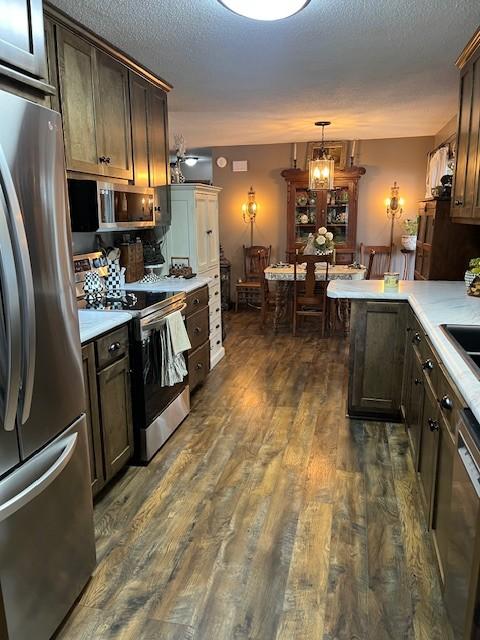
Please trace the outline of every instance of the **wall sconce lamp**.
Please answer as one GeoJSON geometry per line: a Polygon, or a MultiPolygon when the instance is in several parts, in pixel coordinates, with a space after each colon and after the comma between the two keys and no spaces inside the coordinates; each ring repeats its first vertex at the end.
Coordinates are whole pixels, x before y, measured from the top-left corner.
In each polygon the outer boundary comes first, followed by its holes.
{"type": "Polygon", "coordinates": [[[243,219],[246,224],[250,223],[250,246],[253,246],[253,226],[255,222],[258,206],[256,202],[255,195],[255,191],[253,190],[253,186],[251,186],[248,195],[248,201],[242,205],[242,209],[243,219]]]}
{"type": "Polygon", "coordinates": [[[393,185],[391,188],[391,196],[385,200],[387,218],[391,220],[390,235],[390,245],[389,270],[391,269],[391,262],[394,243],[394,229],[395,221],[401,217],[403,213],[403,207],[405,203],[404,199],[399,196],[399,187],[395,180],[393,185]]]}

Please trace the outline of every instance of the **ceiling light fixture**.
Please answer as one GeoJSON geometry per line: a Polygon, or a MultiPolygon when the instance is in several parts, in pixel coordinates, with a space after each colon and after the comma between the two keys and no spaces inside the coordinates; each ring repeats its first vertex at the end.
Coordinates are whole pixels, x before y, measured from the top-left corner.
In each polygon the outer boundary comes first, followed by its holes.
{"type": "Polygon", "coordinates": [[[242,16],[256,20],[267,21],[273,21],[283,19],[293,15],[299,12],[309,4],[310,0],[219,0],[219,2],[232,11],[242,16]]]}
{"type": "Polygon", "coordinates": [[[199,159],[198,157],[190,156],[186,156],[184,159],[185,164],[190,167],[194,167],[197,163],[199,159]]]}
{"type": "Polygon", "coordinates": [[[309,189],[314,191],[334,189],[334,159],[328,156],[324,147],[324,127],[332,124],[328,121],[320,121],[315,123],[316,126],[322,127],[322,142],[318,158],[312,159],[309,163],[309,189]]]}

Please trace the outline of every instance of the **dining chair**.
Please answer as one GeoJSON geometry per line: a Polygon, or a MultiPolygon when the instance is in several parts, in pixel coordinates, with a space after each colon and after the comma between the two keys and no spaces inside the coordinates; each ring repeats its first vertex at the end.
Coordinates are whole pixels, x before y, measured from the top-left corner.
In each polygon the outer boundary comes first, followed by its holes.
{"type": "Polygon", "coordinates": [[[265,285],[263,275],[264,269],[270,264],[271,247],[257,245],[249,247],[243,246],[244,266],[244,279],[240,282],[236,284],[236,288],[235,311],[238,311],[238,307],[241,302],[261,308],[262,300],[262,289],[265,285]]]}
{"type": "Polygon", "coordinates": [[[297,326],[297,319],[308,317],[317,317],[321,318],[321,336],[324,338],[328,312],[328,307],[327,288],[329,283],[328,278],[329,266],[332,262],[332,255],[302,255],[297,252],[294,258],[293,307],[293,335],[296,336],[297,326]],[[317,265],[323,263],[326,265],[324,280],[316,280],[315,275],[317,265]],[[305,279],[298,279],[298,265],[303,263],[306,265],[305,274],[305,279]]]}
{"type": "Polygon", "coordinates": [[[391,247],[387,245],[377,245],[379,246],[367,245],[360,243],[360,263],[367,266],[366,279],[382,280],[385,272],[389,271],[391,254],[391,247]]]}

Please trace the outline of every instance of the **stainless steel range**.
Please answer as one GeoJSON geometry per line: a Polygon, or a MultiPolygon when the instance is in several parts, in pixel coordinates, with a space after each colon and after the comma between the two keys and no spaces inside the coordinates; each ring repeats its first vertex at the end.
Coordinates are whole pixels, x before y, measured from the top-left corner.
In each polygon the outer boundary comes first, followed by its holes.
{"type": "Polygon", "coordinates": [[[165,348],[162,338],[168,316],[177,311],[181,311],[183,318],[186,307],[186,296],[184,292],[164,292],[130,291],[126,289],[114,297],[103,296],[90,302],[83,298],[82,284],[87,270],[96,270],[101,276],[105,275],[105,262],[100,252],[74,257],[74,264],[79,308],[89,310],[101,310],[106,312],[127,311],[132,315],[130,334],[130,345],[133,420],[135,432],[135,458],[142,462],[148,462],[186,417],[190,409],[190,395],[187,377],[172,386],[162,385],[162,366],[165,348]]]}

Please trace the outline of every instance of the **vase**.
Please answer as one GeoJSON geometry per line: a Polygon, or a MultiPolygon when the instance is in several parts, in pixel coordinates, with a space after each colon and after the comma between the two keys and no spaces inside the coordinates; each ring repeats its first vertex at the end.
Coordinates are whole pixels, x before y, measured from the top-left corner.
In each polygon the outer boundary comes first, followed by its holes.
{"type": "Polygon", "coordinates": [[[468,270],[465,273],[464,278],[465,284],[467,288],[468,289],[469,289],[473,282],[473,281],[477,275],[472,272],[468,270]]]}
{"type": "Polygon", "coordinates": [[[408,251],[414,251],[416,248],[417,235],[402,235],[401,238],[401,242],[404,249],[408,251]]]}

